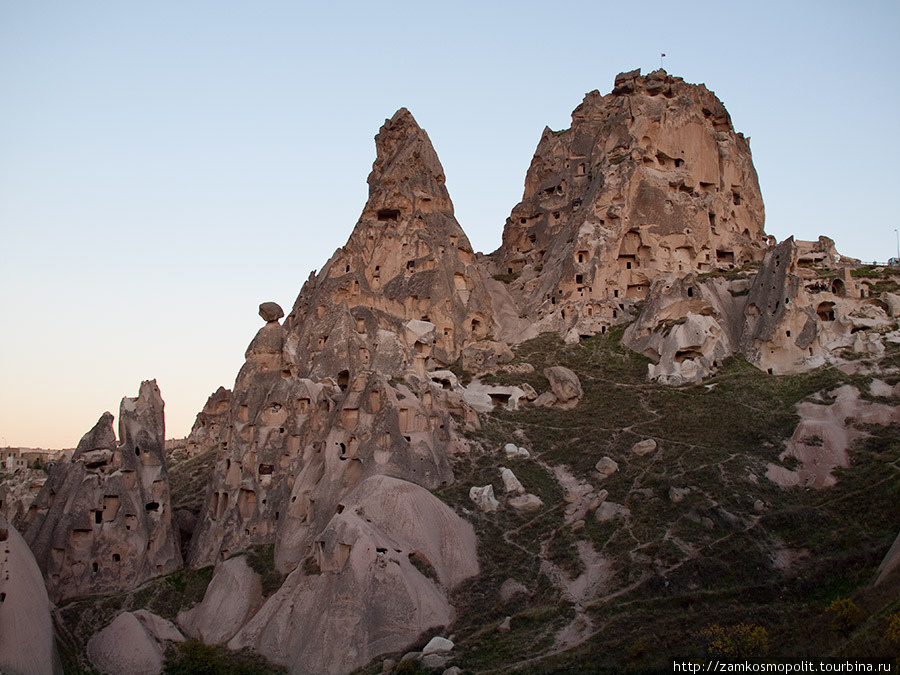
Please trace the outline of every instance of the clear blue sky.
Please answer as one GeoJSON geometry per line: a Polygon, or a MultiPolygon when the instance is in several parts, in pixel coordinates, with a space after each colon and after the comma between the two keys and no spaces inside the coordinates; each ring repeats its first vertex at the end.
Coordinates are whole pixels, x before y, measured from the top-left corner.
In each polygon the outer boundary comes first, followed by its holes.
{"type": "Polygon", "coordinates": [[[844,254],[881,261],[895,254],[900,156],[900,2],[892,1],[724,3],[692,6],[672,2],[551,4],[531,2],[151,2],[0,0],[0,444],[69,447],[124,395],[136,395],[140,379],[157,378],[167,406],[168,436],[185,435],[209,392],[233,384],[245,347],[261,324],[257,304],[274,299],[288,311],[305,278],[347,240],[365,201],[376,131],[397,108],[406,105],[429,134],[444,165],[459,220],[478,251],[497,248],[505,218],[521,197],[525,173],[543,127],[569,127],[571,112],[588,90],[609,91],[617,71],[654,70],[663,51],[667,71],[715,90],[750,141],[767,208],[767,231],[778,238],[832,236],[844,254]]]}

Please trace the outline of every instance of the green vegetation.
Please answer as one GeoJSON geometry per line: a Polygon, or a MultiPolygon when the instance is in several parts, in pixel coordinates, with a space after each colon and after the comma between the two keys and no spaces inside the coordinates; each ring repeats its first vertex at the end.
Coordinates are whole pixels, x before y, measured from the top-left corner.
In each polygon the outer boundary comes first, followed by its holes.
{"type": "Polygon", "coordinates": [[[287,673],[286,669],[274,666],[258,655],[246,651],[232,652],[222,647],[207,646],[196,640],[190,639],[170,650],[166,657],[163,671],[164,675],[279,675],[287,673]]]}
{"type": "Polygon", "coordinates": [[[144,609],[170,620],[174,620],[179,612],[196,604],[201,600],[212,577],[213,567],[207,567],[197,570],[184,570],[148,581],[139,588],[127,593],[95,596],[75,600],[59,608],[59,646],[67,675],[81,673],[89,674],[93,672],[87,665],[84,649],[90,636],[104,628],[121,612],[144,609]]]}
{"type": "MultiPolygon", "coordinates": [[[[560,364],[578,372],[585,393],[581,405],[569,411],[523,405],[517,412],[498,409],[483,418],[475,449],[456,464],[457,482],[437,494],[458,510],[466,508],[479,536],[482,575],[456,592],[458,663],[470,672],[554,673],[645,672],[667,667],[672,658],[704,659],[724,652],[775,658],[878,656],[892,653],[889,618],[900,603],[869,589],[878,564],[897,534],[896,504],[900,498],[900,425],[861,427],[865,434],[850,450],[851,466],[837,471],[838,485],[825,490],[782,489],[764,477],[770,464],[795,470],[796,460],[778,458],[797,424],[796,403],[812,399],[828,403],[828,393],[845,383],[867,388],[871,377],[850,376],[830,366],[797,376],[769,376],[737,356],[726,361],[715,376],[701,384],[672,388],[646,382],[646,359],[621,347],[619,330],[566,346],[556,335],[544,335],[518,346],[513,364],[531,363],[530,374],[499,373],[482,380],[507,386],[526,382],[540,392],[549,388],[542,370],[560,364]],[[556,633],[575,618],[577,609],[548,577],[542,563],[553,563],[572,579],[585,569],[576,544],[587,541],[610,564],[610,576],[582,612],[592,627],[568,649],[556,644],[556,633]],[[563,494],[552,469],[559,465],[629,509],[631,517],[602,522],[588,516],[581,530],[565,525],[563,494]],[[528,490],[540,496],[545,508],[527,515],[505,508],[489,515],[472,510],[467,487],[492,482],[500,495],[499,465],[509,466],[528,490]],[[838,632],[829,629],[836,613],[828,609],[837,598],[853,599],[861,613],[838,632]],[[498,591],[505,579],[516,579],[535,594],[502,602],[498,591]],[[500,449],[511,440],[530,449],[531,460],[508,460],[500,449]],[[592,468],[604,455],[618,462],[619,471],[603,481],[592,468]],[[635,441],[656,439],[659,450],[639,458],[630,451],[635,441]],[[495,630],[506,615],[512,617],[509,634],[495,630]],[[686,490],[678,502],[669,497],[671,488],[686,490]],[[537,611],[541,621],[528,620],[537,611]]],[[[881,365],[900,359],[891,344],[881,365]]]]}
{"type": "Polygon", "coordinates": [[[263,597],[268,597],[280,588],[286,576],[278,571],[275,566],[274,553],[274,544],[253,546],[244,552],[248,566],[260,576],[263,597]]]}

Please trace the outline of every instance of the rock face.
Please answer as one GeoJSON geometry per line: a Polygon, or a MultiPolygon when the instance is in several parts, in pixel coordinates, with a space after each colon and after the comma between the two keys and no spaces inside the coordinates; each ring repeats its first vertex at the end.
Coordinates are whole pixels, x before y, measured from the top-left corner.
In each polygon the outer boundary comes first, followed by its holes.
{"type": "Polygon", "coordinates": [[[125,612],[118,615],[111,623],[92,637],[87,646],[87,655],[94,667],[106,675],[159,675],[162,670],[165,641],[183,641],[183,637],[170,623],[148,612],[141,610],[135,613],[125,612]]]}
{"type": "Polygon", "coordinates": [[[57,463],[26,517],[27,525],[25,536],[44,574],[51,599],[57,602],[78,596],[131,589],[152,577],[173,572],[183,565],[172,518],[165,462],[165,440],[164,405],[155,381],[144,381],[137,398],[123,398],[120,408],[118,444],[112,427],[113,415],[105,412],[92,430],[83,437],[71,458],[57,463]]]}
{"type": "Polygon", "coordinates": [[[287,665],[292,672],[337,675],[357,668],[381,653],[400,650],[426,630],[450,624],[454,615],[445,592],[478,571],[473,528],[426,490],[408,482],[383,476],[372,476],[354,489],[317,538],[309,561],[293,571],[282,587],[229,643],[230,648],[252,647],[274,662],[287,665]]]}
{"type": "Polygon", "coordinates": [[[213,578],[208,587],[201,603],[179,615],[179,623],[184,629],[187,635],[200,640],[206,644],[220,644],[230,639],[262,604],[261,584],[259,576],[247,564],[244,556],[236,556],[217,565],[213,578]]]}
{"type": "Polygon", "coordinates": [[[613,92],[604,96],[592,91],[572,114],[572,128],[558,132],[545,129],[526,177],[523,201],[513,209],[504,229],[502,246],[489,257],[493,273],[515,279],[503,289],[489,286],[498,298],[512,299],[524,320],[499,320],[495,336],[516,342],[550,329],[573,336],[594,334],[629,318],[634,303],[645,299],[656,277],[736,267],[761,258],[766,244],[763,205],[747,139],[735,131],[724,105],[703,85],[691,85],[659,69],[642,78],[639,71],[618,75],[613,92]]]}
{"type": "Polygon", "coordinates": [[[369,179],[369,199],[348,242],[333,255],[319,274],[308,279],[284,325],[285,366],[298,375],[318,379],[348,369],[350,376],[372,369],[391,375],[413,366],[419,374],[456,361],[466,343],[485,337],[490,331],[490,301],[468,240],[455,218],[442,167],[426,133],[417,124],[407,109],[401,109],[384,124],[376,138],[377,156],[369,179]],[[398,339],[387,341],[380,339],[380,331],[391,331],[398,339]]]}
{"type": "MultiPolygon", "coordinates": [[[[203,411],[188,441],[200,448],[217,447],[216,466],[187,558],[190,566],[219,565],[204,604],[182,619],[187,631],[210,643],[230,639],[230,646],[250,646],[296,672],[346,672],[383,652],[407,646],[424,630],[448,625],[454,615],[445,592],[477,571],[472,529],[427,492],[453,481],[450,456],[467,450],[451,412],[465,423],[477,422],[452,374],[440,369],[459,360],[467,346],[484,338],[490,330],[490,301],[469,243],[455,219],[440,164],[427,136],[406,110],[400,110],[379,132],[368,201],[347,245],[338,250],[318,275],[311,275],[282,325],[279,308],[263,303],[259,313],[266,322],[247,348],[245,361],[229,397],[218,392],[203,411]],[[224,600],[236,581],[228,582],[236,553],[257,544],[274,544],[276,568],[289,575],[283,587],[259,609],[252,603],[234,607],[224,600]]],[[[489,343],[467,354],[490,365],[512,357],[505,345],[489,343]]]]}
{"type": "Polygon", "coordinates": [[[220,386],[208,399],[202,410],[197,416],[194,424],[186,442],[186,449],[189,455],[195,455],[212,448],[219,448],[227,435],[228,418],[232,391],[220,386]]]}
{"type": "Polygon", "coordinates": [[[0,671],[9,675],[62,675],[62,666],[57,652],[51,613],[51,606],[40,570],[31,551],[19,533],[0,515],[0,671]]]}
{"type": "Polygon", "coordinates": [[[839,352],[846,347],[859,353],[878,354],[883,348],[879,332],[890,328],[889,305],[880,299],[870,297],[866,287],[854,279],[846,266],[824,277],[821,269],[805,266],[801,253],[811,242],[796,242],[791,238],[767,250],[759,268],[735,275],[730,279],[716,276],[704,279],[692,274],[677,278],[659,278],[652,285],[649,298],[639,318],[626,329],[623,340],[626,345],[650,358],[649,377],[670,385],[697,382],[711,374],[730,355],[740,353],[751,363],[772,374],[789,374],[809,370],[829,362],[840,362],[839,352]]]}

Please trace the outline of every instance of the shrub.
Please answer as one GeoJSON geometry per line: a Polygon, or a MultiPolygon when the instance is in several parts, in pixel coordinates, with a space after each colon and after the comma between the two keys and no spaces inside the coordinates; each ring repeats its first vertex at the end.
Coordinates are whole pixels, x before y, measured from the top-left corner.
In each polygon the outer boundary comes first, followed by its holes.
{"type": "Polygon", "coordinates": [[[764,627],[750,624],[741,623],[736,625],[722,626],[713,623],[699,633],[706,641],[706,649],[709,657],[723,658],[733,660],[757,658],[763,658],[769,651],[769,643],[767,631],[764,627]]]}
{"type": "Polygon", "coordinates": [[[848,598],[838,597],[830,603],[826,611],[831,616],[830,629],[834,632],[844,637],[848,636],[857,624],[860,616],[860,610],[856,604],[848,598]]]}

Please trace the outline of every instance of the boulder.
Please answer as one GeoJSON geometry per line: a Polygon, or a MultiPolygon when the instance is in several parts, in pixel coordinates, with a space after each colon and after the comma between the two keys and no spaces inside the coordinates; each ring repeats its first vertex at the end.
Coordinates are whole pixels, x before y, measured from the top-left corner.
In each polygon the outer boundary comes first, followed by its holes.
{"type": "Polygon", "coordinates": [[[608,456],[605,456],[596,463],[595,467],[600,479],[606,479],[618,471],[618,463],[608,456]]]}
{"type": "Polygon", "coordinates": [[[672,502],[676,504],[682,502],[687,495],[690,494],[691,490],[690,488],[678,488],[674,487],[670,487],[668,494],[669,498],[672,502]]]}
{"type": "Polygon", "coordinates": [[[499,468],[504,487],[505,493],[514,492],[520,495],[525,494],[525,489],[521,483],[510,469],[503,467],[499,468]]]}
{"type": "Polygon", "coordinates": [[[626,518],[630,517],[631,513],[629,509],[623,505],[608,501],[604,501],[597,508],[595,512],[596,519],[600,522],[604,522],[620,518],[626,518]]]}
{"type": "Polygon", "coordinates": [[[454,647],[454,643],[450,640],[443,637],[435,636],[425,646],[422,651],[422,656],[427,656],[431,654],[444,654],[450,652],[454,647]]]}
{"type": "Polygon", "coordinates": [[[158,675],[162,672],[163,658],[163,649],[148,632],[141,621],[131,612],[122,612],[111,623],[92,637],[87,644],[87,655],[91,663],[97,670],[106,675],[158,675]]]}
{"type": "Polygon", "coordinates": [[[361,482],[344,497],[340,511],[331,515],[327,525],[314,539],[311,558],[293,571],[281,586],[228,643],[229,649],[251,648],[293,672],[309,672],[325,675],[341,675],[366,664],[379,654],[399,651],[414,642],[421,633],[449,625],[455,615],[446,594],[466,579],[478,573],[475,532],[472,527],[427,490],[412,483],[385,476],[372,476],[361,482]],[[422,574],[421,566],[431,567],[432,574],[422,574]]]}
{"type": "Polygon", "coordinates": [[[517,511],[530,512],[538,510],[543,506],[542,500],[537,496],[529,493],[509,499],[508,504],[517,511]]]}
{"type": "Polygon", "coordinates": [[[274,302],[265,302],[259,305],[259,315],[267,322],[273,322],[284,317],[284,312],[280,305],[274,302]]]}
{"type": "Polygon", "coordinates": [[[474,486],[470,488],[469,495],[470,499],[474,502],[479,509],[485,512],[491,512],[495,511],[499,508],[499,504],[494,495],[492,483],[482,487],[474,486]]]}
{"type": "Polygon", "coordinates": [[[533,402],[535,406],[544,407],[553,407],[558,401],[556,395],[551,391],[547,391],[536,397],[533,402]]]}
{"type": "Polygon", "coordinates": [[[551,389],[557,400],[557,405],[564,408],[570,408],[575,406],[583,397],[583,392],[579,378],[572,370],[562,366],[552,366],[554,367],[545,368],[543,372],[550,383],[551,389]]]}
{"type": "Polygon", "coordinates": [[[645,439],[634,444],[630,450],[637,456],[644,456],[654,452],[657,448],[657,442],[653,439],[645,439]]]}
{"type": "Polygon", "coordinates": [[[260,605],[262,601],[260,576],[248,566],[244,556],[236,556],[216,565],[213,577],[202,600],[198,605],[179,614],[178,621],[186,634],[206,644],[213,645],[225,643],[234,636],[260,605]]]}

